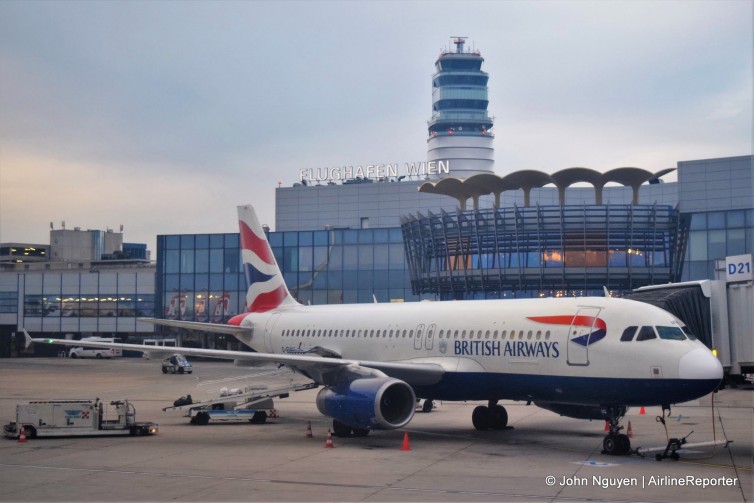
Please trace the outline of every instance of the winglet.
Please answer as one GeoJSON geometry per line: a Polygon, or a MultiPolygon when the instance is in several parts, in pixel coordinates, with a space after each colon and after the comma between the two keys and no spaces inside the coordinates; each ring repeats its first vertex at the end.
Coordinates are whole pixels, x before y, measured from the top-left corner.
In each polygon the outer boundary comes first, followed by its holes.
{"type": "Polygon", "coordinates": [[[34,341],[27,331],[24,329],[22,329],[25,338],[24,345],[24,349],[28,349],[34,341]]]}
{"type": "Polygon", "coordinates": [[[603,284],[603,290],[605,298],[610,298],[611,296],[611,295],[607,288],[603,284]]]}

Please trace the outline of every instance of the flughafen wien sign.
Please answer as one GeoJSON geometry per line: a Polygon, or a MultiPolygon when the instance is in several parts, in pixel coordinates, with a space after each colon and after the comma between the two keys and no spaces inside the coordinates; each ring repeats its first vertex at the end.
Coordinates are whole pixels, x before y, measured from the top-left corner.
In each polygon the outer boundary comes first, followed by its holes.
{"type": "Polygon", "coordinates": [[[398,178],[402,176],[413,177],[423,177],[437,175],[450,174],[450,161],[429,161],[427,162],[405,162],[402,174],[399,174],[399,163],[389,164],[376,164],[349,166],[342,166],[319,168],[300,169],[300,180],[310,182],[324,182],[340,180],[394,178],[398,178]]]}

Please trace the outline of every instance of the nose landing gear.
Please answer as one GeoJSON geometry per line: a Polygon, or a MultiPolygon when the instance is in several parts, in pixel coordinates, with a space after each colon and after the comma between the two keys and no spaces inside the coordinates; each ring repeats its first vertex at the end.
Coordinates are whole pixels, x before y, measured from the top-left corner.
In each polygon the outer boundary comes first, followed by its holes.
{"type": "Polygon", "coordinates": [[[631,449],[630,440],[626,434],[620,433],[623,427],[619,425],[620,418],[625,414],[626,410],[624,407],[611,407],[607,409],[609,432],[605,437],[603,441],[603,447],[602,454],[615,455],[625,455],[630,453],[631,449]]]}

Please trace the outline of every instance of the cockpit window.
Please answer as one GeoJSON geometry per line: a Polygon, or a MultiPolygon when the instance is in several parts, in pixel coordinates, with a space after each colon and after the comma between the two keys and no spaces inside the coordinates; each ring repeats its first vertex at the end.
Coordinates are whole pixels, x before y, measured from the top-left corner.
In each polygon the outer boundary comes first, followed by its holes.
{"type": "Polygon", "coordinates": [[[666,340],[686,340],[686,337],[683,332],[679,327],[669,326],[657,326],[656,329],[658,333],[660,338],[666,340]]]}
{"type": "Polygon", "coordinates": [[[649,326],[643,326],[640,330],[638,335],[635,341],[643,341],[657,338],[656,334],[653,327],[649,326]]]}
{"type": "Polygon", "coordinates": [[[635,334],[638,327],[636,326],[628,326],[624,331],[622,335],[620,340],[624,342],[628,342],[632,340],[635,334]]]}

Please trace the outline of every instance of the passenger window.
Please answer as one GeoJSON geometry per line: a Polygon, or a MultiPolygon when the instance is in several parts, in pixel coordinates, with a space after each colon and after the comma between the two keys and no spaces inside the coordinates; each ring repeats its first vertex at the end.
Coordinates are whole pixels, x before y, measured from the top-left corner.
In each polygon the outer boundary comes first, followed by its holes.
{"type": "Polygon", "coordinates": [[[498,332],[496,329],[493,334],[493,339],[497,339],[498,337],[498,332]]]}
{"type": "Polygon", "coordinates": [[[687,340],[683,332],[680,328],[671,326],[657,326],[656,329],[659,335],[660,339],[667,340],[687,340]]]}
{"type": "Polygon", "coordinates": [[[657,337],[653,327],[649,326],[643,326],[640,330],[638,335],[635,341],[641,341],[653,339],[656,339],[657,337]]]}
{"type": "Polygon", "coordinates": [[[638,327],[636,326],[628,326],[624,331],[620,339],[620,340],[624,342],[628,342],[632,341],[638,327]]]}
{"type": "Polygon", "coordinates": [[[541,339],[542,332],[539,329],[536,334],[536,339],[539,340],[541,339]]]}
{"type": "Polygon", "coordinates": [[[550,335],[551,335],[549,330],[547,331],[546,331],[545,335],[545,339],[548,340],[550,339],[550,335]]]}
{"type": "Polygon", "coordinates": [[[461,336],[462,339],[465,339],[466,335],[466,331],[464,330],[463,329],[461,336]]]}
{"type": "Polygon", "coordinates": [[[485,333],[485,339],[489,339],[490,337],[490,332],[488,329],[485,333]]]}
{"type": "Polygon", "coordinates": [[[527,334],[527,339],[530,340],[531,340],[533,334],[531,330],[529,330],[527,334]]]}

